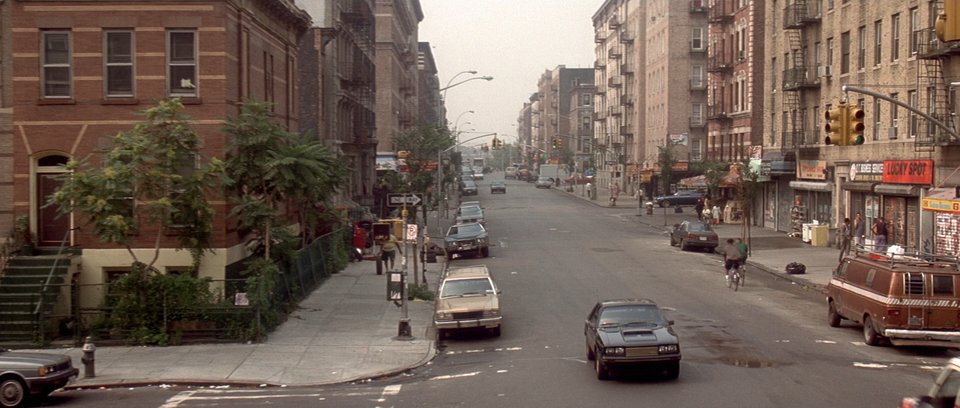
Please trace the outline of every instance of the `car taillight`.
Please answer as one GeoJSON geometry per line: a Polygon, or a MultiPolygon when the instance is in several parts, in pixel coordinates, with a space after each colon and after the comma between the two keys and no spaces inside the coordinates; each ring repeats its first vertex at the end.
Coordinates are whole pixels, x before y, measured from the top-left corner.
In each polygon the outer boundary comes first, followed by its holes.
{"type": "Polygon", "coordinates": [[[919,401],[915,398],[903,398],[900,405],[898,406],[901,408],[918,408],[919,406],[919,401]]]}
{"type": "Polygon", "coordinates": [[[696,239],[696,235],[695,235],[691,233],[687,235],[687,239],[696,239]]]}

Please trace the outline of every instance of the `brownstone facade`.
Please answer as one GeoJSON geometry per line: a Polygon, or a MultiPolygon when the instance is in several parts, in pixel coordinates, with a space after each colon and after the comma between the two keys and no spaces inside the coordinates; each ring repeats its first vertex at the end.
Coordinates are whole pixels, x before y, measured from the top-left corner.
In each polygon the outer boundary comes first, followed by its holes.
{"type": "MultiPolygon", "coordinates": [[[[292,131],[297,131],[296,67],[298,39],[309,25],[309,17],[289,1],[246,0],[242,1],[85,1],[21,1],[11,2],[13,27],[14,136],[12,146],[15,214],[28,214],[41,244],[58,245],[69,227],[82,227],[68,236],[68,243],[83,248],[82,282],[96,284],[105,278],[105,269],[130,265],[129,256],[96,240],[79,218],[65,219],[53,217],[53,209],[43,207],[45,196],[56,189],[60,165],[70,159],[94,156],[110,147],[110,136],[129,129],[143,117],[139,113],[165,98],[181,97],[191,125],[203,138],[202,160],[224,156],[228,141],[221,131],[225,119],[237,112],[237,102],[249,99],[273,102],[274,117],[292,131]]],[[[223,277],[225,268],[246,256],[238,237],[226,219],[227,205],[222,196],[209,197],[217,211],[213,236],[214,253],[204,259],[200,272],[201,276],[223,277]]],[[[189,266],[189,255],[173,250],[171,240],[157,265],[162,269],[189,266]]],[[[153,246],[150,227],[145,225],[135,246],[147,250],[153,246]]]]}

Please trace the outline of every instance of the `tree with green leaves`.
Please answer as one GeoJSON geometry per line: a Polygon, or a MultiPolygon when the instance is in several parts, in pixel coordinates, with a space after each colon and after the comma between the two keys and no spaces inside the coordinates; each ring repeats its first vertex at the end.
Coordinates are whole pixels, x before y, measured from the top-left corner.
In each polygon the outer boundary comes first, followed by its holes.
{"type": "Polygon", "coordinates": [[[658,146],[658,164],[660,168],[660,186],[662,194],[666,195],[670,193],[670,185],[673,179],[673,167],[678,162],[674,154],[672,143],[668,140],[666,146],[658,146]]]}
{"type": "Polygon", "coordinates": [[[160,252],[161,239],[168,234],[177,237],[180,248],[188,249],[193,257],[194,269],[198,266],[204,252],[209,250],[214,212],[208,201],[208,194],[223,166],[217,158],[201,164],[199,157],[200,138],[187,122],[183,112],[183,104],[177,99],[163,101],[143,112],[145,120],[135,125],[131,131],[117,133],[112,140],[112,146],[100,155],[100,165],[92,165],[90,157],[77,161],[70,161],[61,188],[51,196],[51,203],[57,205],[63,215],[76,212],[92,225],[94,235],[100,240],[126,248],[135,266],[146,271],[153,271],[160,252]],[[140,260],[132,248],[140,230],[154,231],[154,254],[152,260],[140,260]],[[149,224],[157,228],[142,228],[149,224]]]}
{"type": "MultiPolygon", "coordinates": [[[[422,124],[395,137],[393,141],[398,151],[407,151],[406,161],[409,171],[405,180],[397,185],[392,186],[395,192],[406,192],[422,194],[427,202],[434,203],[439,194],[434,195],[433,191],[435,187],[437,171],[433,167],[428,168],[428,163],[436,161],[439,153],[455,144],[456,140],[449,130],[434,124],[422,124]]],[[[447,171],[444,182],[452,181],[454,175],[447,171]]],[[[424,216],[426,218],[426,206],[423,206],[424,216]]]]}
{"type": "Polygon", "coordinates": [[[695,164],[693,171],[704,175],[709,197],[716,198],[719,196],[720,185],[729,167],[729,163],[716,160],[705,160],[695,164]]]}
{"type": "Polygon", "coordinates": [[[252,232],[264,243],[264,258],[270,259],[271,246],[280,230],[291,223],[287,216],[295,217],[302,227],[304,240],[310,239],[326,203],[343,183],[347,175],[345,164],[318,140],[284,130],[281,125],[270,117],[270,103],[250,101],[241,105],[239,115],[227,120],[224,130],[232,142],[225,161],[224,188],[233,207],[229,215],[237,220],[241,230],[252,232]]]}

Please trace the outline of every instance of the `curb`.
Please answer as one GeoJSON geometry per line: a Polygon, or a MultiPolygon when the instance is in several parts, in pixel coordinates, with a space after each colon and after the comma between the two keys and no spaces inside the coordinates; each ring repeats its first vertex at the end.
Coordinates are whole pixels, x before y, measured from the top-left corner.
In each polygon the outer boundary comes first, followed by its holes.
{"type": "Polygon", "coordinates": [[[436,341],[428,340],[428,351],[422,359],[415,363],[403,367],[372,373],[335,381],[298,384],[285,384],[263,381],[210,380],[140,380],[125,382],[121,381],[115,382],[80,384],[71,384],[62,388],[66,390],[107,389],[114,388],[136,388],[153,386],[170,385],[196,387],[231,386],[245,388],[274,388],[283,387],[287,388],[302,387],[312,387],[354,383],[360,381],[375,380],[394,376],[425,365],[436,357],[436,341]]]}

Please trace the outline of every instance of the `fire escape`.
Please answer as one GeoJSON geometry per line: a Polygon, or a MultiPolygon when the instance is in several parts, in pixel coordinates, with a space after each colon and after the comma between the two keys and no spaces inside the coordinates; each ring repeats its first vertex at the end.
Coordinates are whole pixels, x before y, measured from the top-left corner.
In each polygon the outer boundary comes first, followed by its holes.
{"type": "MultiPolygon", "coordinates": [[[[710,94],[706,117],[709,129],[708,134],[712,134],[713,142],[704,149],[707,153],[707,157],[722,160],[723,142],[723,135],[730,134],[733,121],[729,111],[730,107],[726,104],[725,85],[731,79],[734,66],[732,53],[728,45],[721,41],[710,48],[707,59],[707,72],[710,77],[710,82],[713,89],[710,94]]],[[[721,29],[720,31],[725,33],[734,20],[735,7],[731,0],[717,0],[709,10],[708,21],[710,25],[721,29]]]]}
{"type": "Polygon", "coordinates": [[[359,146],[366,145],[376,146],[374,105],[375,93],[375,69],[373,60],[374,50],[374,27],[373,12],[369,0],[345,0],[340,2],[342,23],[341,34],[349,36],[350,41],[340,41],[341,46],[347,46],[346,50],[340,50],[341,60],[339,72],[340,84],[339,99],[350,117],[342,119],[349,121],[343,125],[353,129],[341,129],[345,134],[352,135],[351,143],[359,146]]]}
{"type": "MultiPolygon", "coordinates": [[[[960,54],[960,43],[956,42],[945,43],[937,40],[932,23],[930,27],[918,30],[912,33],[911,40],[916,43],[918,64],[917,77],[918,100],[920,109],[949,127],[953,128],[955,124],[949,108],[949,89],[943,75],[943,60],[953,54],[960,54]]],[[[918,152],[933,152],[937,146],[953,145],[960,144],[960,140],[955,140],[948,133],[931,123],[917,117],[916,134],[914,141],[914,150],[918,152]]],[[[943,4],[942,0],[936,2],[936,10],[942,10],[943,4]]]]}
{"type": "Polygon", "coordinates": [[[830,77],[832,66],[812,67],[807,64],[804,46],[804,30],[818,24],[820,20],[819,1],[794,0],[785,6],[784,15],[784,32],[790,57],[788,61],[784,61],[785,66],[782,79],[783,111],[787,113],[784,119],[782,138],[779,142],[783,148],[798,148],[804,145],[817,144],[816,132],[809,132],[806,128],[806,109],[804,108],[805,92],[819,90],[820,77],[830,77]]]}

